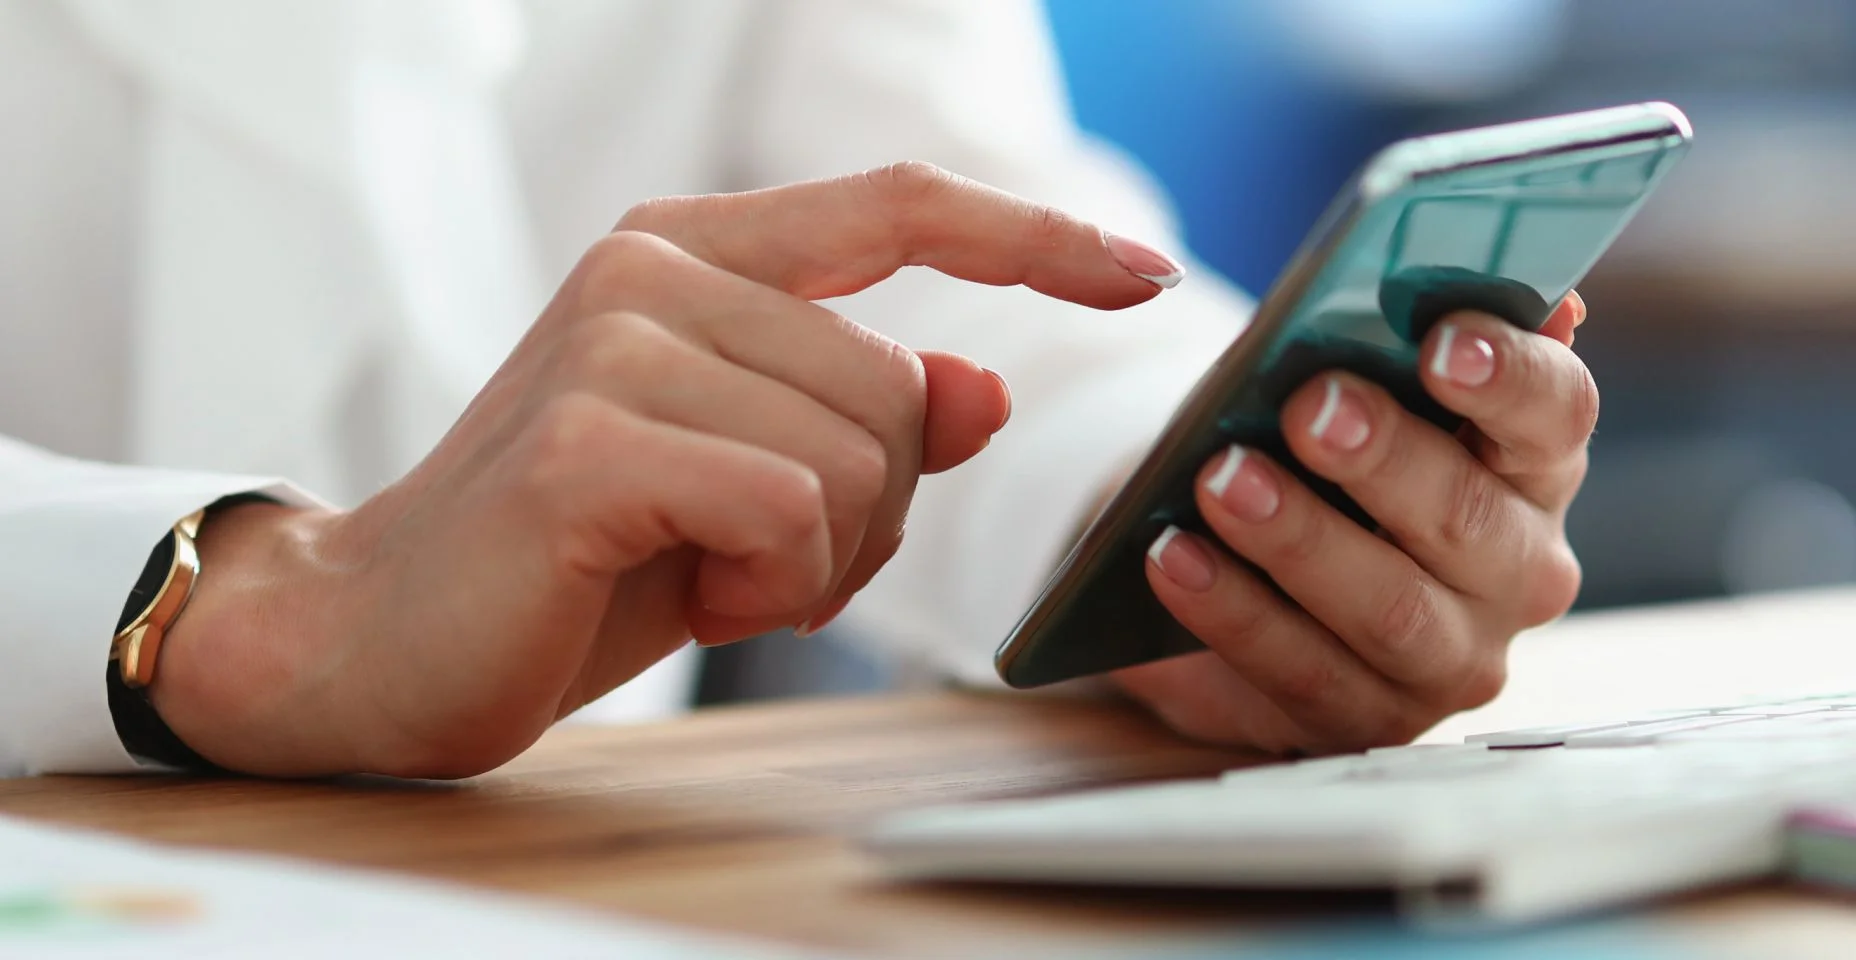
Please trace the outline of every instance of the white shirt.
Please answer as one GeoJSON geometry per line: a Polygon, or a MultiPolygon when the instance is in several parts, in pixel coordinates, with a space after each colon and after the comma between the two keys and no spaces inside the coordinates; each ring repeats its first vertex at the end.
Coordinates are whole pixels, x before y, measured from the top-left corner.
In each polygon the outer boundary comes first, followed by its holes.
{"type": "MultiPolygon", "coordinates": [[[[1181,248],[1156,195],[1133,169],[1075,132],[1036,0],[533,0],[338,0],[285,4],[227,0],[0,0],[0,510],[0,773],[133,770],[112,729],[102,680],[113,623],[153,543],[176,519],[225,494],[258,488],[352,505],[408,469],[430,448],[510,348],[573,261],[632,204],[652,196],[745,189],[918,158],[1060,207],[1176,252],[1181,248]]],[[[847,630],[975,681],[988,677],[990,653],[1031,599],[1100,485],[1139,452],[1248,313],[1243,297],[1203,270],[1150,304],[1114,315],[913,271],[832,307],[912,347],[962,351],[1003,372],[1015,390],[1014,422],[976,462],[922,484],[902,552],[843,615],[847,630]]],[[[687,697],[691,656],[680,653],[588,710],[606,718],[664,714],[687,697]]]]}

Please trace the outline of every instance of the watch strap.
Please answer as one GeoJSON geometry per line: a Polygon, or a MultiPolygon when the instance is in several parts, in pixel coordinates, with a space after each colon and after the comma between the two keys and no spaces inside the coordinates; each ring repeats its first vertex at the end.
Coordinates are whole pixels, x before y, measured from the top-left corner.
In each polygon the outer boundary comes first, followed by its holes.
{"type": "Polygon", "coordinates": [[[134,758],[171,768],[197,772],[221,772],[219,768],[186,745],[161,718],[154,707],[147,687],[131,688],[123,680],[115,663],[106,664],[108,702],[116,732],[124,748],[134,758]]]}
{"type": "MultiPolygon", "coordinates": [[[[125,750],[135,758],[171,768],[199,772],[223,772],[182,741],[155,710],[147,685],[129,685],[117,660],[112,658],[106,665],[106,693],[114,727],[125,750]]],[[[182,532],[172,528],[156,543],[122,610],[116,631],[119,636],[159,600],[164,585],[168,583],[182,532]]],[[[241,494],[217,500],[206,512],[207,521],[218,510],[241,503],[276,501],[261,494],[241,494]]],[[[158,656],[159,650],[150,650],[148,656],[158,656]]],[[[152,674],[152,661],[146,669],[152,674]]]]}

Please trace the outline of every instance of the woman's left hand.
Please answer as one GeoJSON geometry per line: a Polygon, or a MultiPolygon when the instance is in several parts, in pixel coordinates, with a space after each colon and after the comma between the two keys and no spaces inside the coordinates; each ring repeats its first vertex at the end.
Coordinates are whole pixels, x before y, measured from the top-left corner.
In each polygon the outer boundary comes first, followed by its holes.
{"type": "Polygon", "coordinates": [[[1483,704],[1503,687],[1508,642],[1517,632],[1563,615],[1579,592],[1580,568],[1564,535],[1564,516],[1587,470],[1586,449],[1600,402],[1592,376],[1569,346],[1586,308],[1575,293],[1560,303],[1538,335],[1487,315],[1457,313],[1431,331],[1422,346],[1423,381],[1434,398],[1469,421],[1455,436],[1403,410],[1382,388],[1342,372],[1317,377],[1292,396],[1281,416],[1288,445],[1302,465],[1340,486],[1381,525],[1377,533],[1359,527],[1258,451],[1234,448],[1205,463],[1196,484],[1196,505],[1225,546],[1269,575],[1280,594],[1217,547],[1186,533],[1168,532],[1149,555],[1148,577],[1161,602],[1208,646],[1207,651],[1118,671],[1114,680],[1182,733],[1201,739],[1286,753],[1324,753],[1406,742],[1450,713],[1483,704]]]}

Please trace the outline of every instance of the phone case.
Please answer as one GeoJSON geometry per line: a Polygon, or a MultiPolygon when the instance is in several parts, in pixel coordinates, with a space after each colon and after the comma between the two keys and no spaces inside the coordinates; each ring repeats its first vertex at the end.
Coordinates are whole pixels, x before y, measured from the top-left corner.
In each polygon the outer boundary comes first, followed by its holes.
{"type": "Polygon", "coordinates": [[[1326,370],[1348,370],[1382,385],[1409,409],[1449,430],[1459,422],[1421,387],[1418,344],[1438,318],[1457,309],[1480,309],[1534,331],[1606,250],[1693,138],[1685,117],[1668,104],[1641,104],[1402,141],[1372,158],[1336,200],[1261,304],[1253,321],[1196,386],[1139,467],[1081,539],[997,654],[997,670],[1010,686],[1037,686],[1203,649],[1154,596],[1145,574],[1146,551],[1169,524],[1211,537],[1194,504],[1192,485],[1203,464],[1233,442],[1266,452],[1354,520],[1371,528],[1375,522],[1334,485],[1309,474],[1288,455],[1277,417],[1291,392],[1326,370]]]}

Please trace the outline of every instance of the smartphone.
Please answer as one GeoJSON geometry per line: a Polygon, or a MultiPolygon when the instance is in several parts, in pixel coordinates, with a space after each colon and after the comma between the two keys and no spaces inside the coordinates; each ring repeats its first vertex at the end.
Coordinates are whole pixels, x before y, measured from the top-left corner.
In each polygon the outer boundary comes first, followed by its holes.
{"type": "Polygon", "coordinates": [[[1358,523],[1376,525],[1345,493],[1296,465],[1280,434],[1279,409],[1293,391],[1321,372],[1345,369],[1382,385],[1408,409],[1449,430],[1461,422],[1427,395],[1418,376],[1419,344],[1433,322],[1456,309],[1478,309],[1535,331],[1609,246],[1692,140],[1685,115],[1667,103],[1645,103],[1411,139],[1391,145],[1367,162],[1337,197],[1260,304],[1251,323],[1198,382],[1143,460],[1079,541],[996,655],[997,672],[1012,687],[1043,685],[1203,649],[1155,597],[1145,575],[1146,550],[1170,523],[1217,541],[1195,510],[1193,483],[1204,463],[1233,442],[1264,451],[1358,523]]]}

